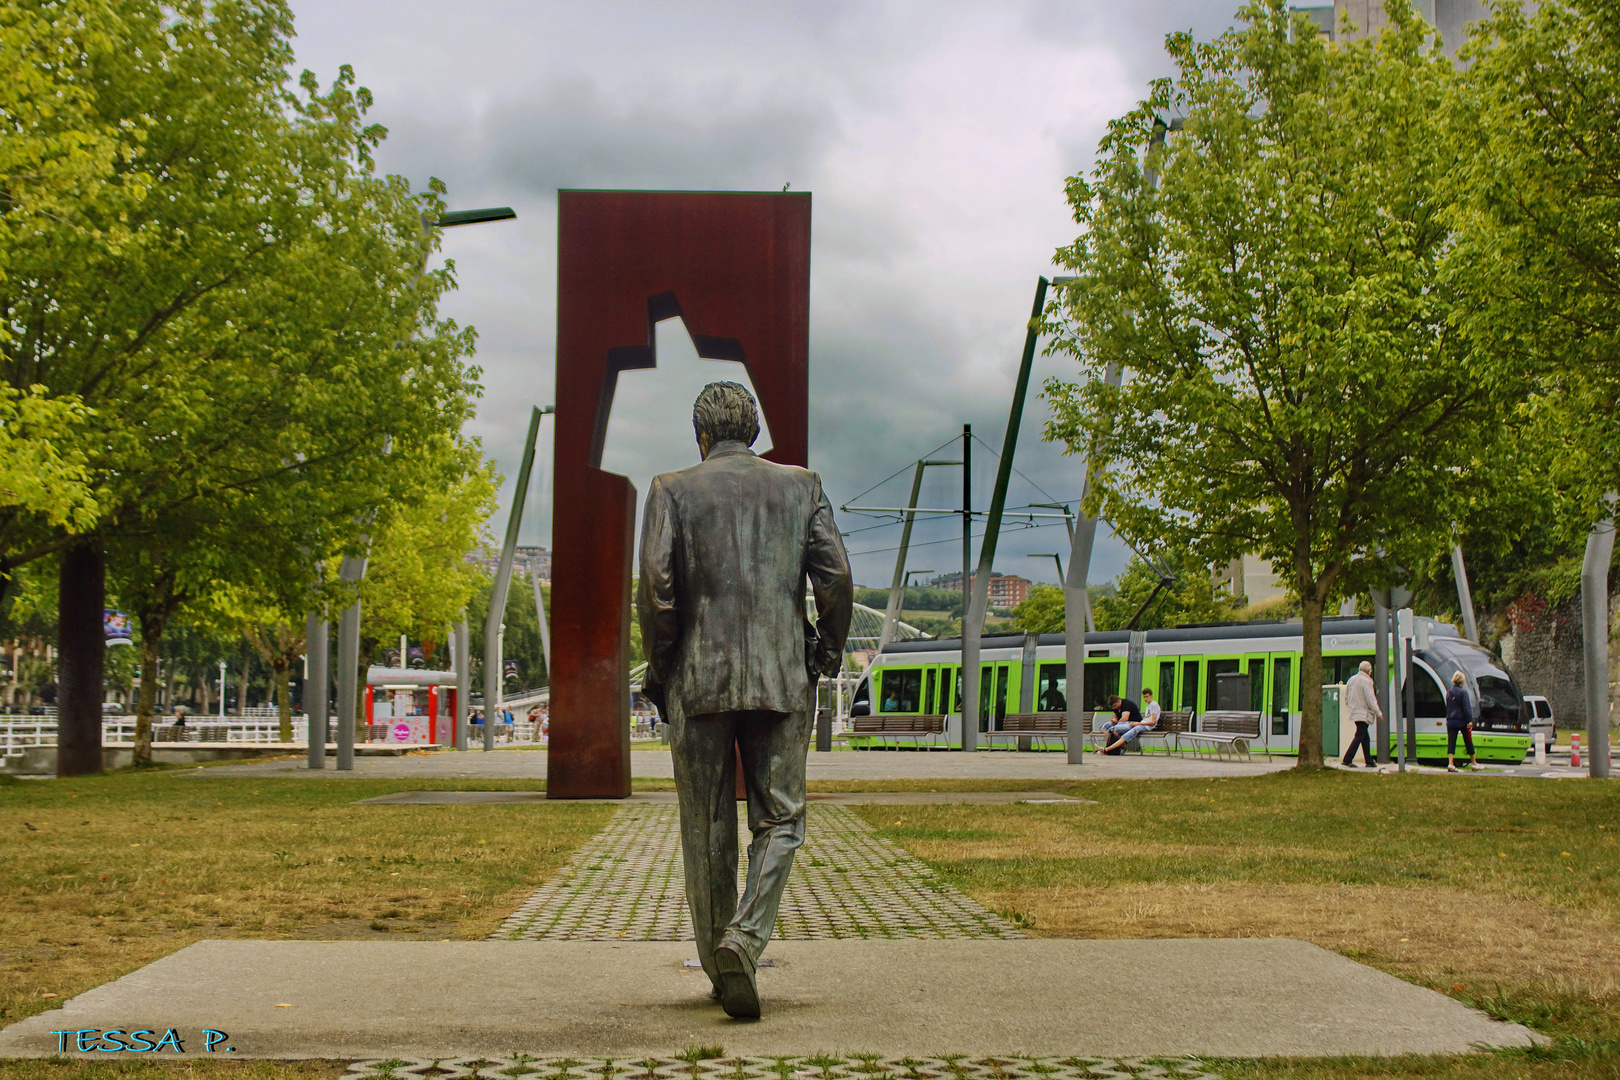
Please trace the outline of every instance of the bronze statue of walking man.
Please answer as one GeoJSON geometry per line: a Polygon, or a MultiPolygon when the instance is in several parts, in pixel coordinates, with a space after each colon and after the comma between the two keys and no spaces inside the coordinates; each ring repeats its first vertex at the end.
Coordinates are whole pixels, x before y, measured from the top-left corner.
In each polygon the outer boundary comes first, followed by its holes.
{"type": "Polygon", "coordinates": [[[638,613],[648,665],[643,687],[669,725],[680,816],[686,892],[702,964],[725,1011],[732,1017],[760,1016],[755,967],[770,936],[794,857],[806,834],[805,768],[814,715],[816,680],[839,670],[852,612],[853,585],[848,560],[818,476],[809,470],[764,461],[749,449],[759,433],[758,408],[745,386],[722,381],[703,388],[692,413],[702,464],[654,478],[648,494],[641,540],[638,613]],[[734,769],[740,755],[752,838],[745,888],[739,902],[737,890],[738,838],[734,769]],[[817,618],[813,627],[806,616],[806,580],[814,594],[817,618]]]}

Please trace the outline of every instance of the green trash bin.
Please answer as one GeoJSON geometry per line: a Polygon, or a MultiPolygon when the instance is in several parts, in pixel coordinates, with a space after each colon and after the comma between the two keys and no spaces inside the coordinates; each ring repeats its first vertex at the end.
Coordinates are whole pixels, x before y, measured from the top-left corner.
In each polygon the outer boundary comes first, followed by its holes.
{"type": "Polygon", "coordinates": [[[1341,753],[1340,714],[1343,686],[1337,684],[1322,686],[1323,701],[1322,733],[1324,759],[1337,759],[1341,753]]]}

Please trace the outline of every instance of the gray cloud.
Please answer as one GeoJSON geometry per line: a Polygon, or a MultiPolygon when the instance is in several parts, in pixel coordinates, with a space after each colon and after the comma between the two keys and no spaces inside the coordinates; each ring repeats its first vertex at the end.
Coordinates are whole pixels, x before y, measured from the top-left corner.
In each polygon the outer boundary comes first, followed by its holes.
{"type": "MultiPolygon", "coordinates": [[[[1227,25],[1237,0],[1151,0],[1129,4],[1041,0],[995,5],[908,0],[782,5],[492,0],[451,18],[436,0],[298,0],[300,61],[328,75],[349,61],[378,98],[373,117],[392,129],[378,160],[419,186],[435,175],[450,184],[452,206],[513,205],[519,221],[447,233],[444,254],[456,261],[462,288],[445,301],[444,314],[477,327],[486,392],[470,431],[513,477],[531,405],[552,401],[556,188],[806,189],[815,195],[812,297],[811,456],[837,503],[900,469],[907,474],[862,498],[895,505],[909,490],[908,462],[959,435],[964,421],[998,451],[1035,278],[1075,229],[1062,195],[1063,178],[1088,167],[1106,120],[1127,110],[1170,65],[1161,44],[1168,29],[1191,28],[1206,38],[1227,25]]],[[[662,339],[663,370],[625,378],[607,455],[643,488],[651,473],[691,463],[690,396],[713,367],[662,339]]],[[[1081,463],[1039,437],[1048,410],[1032,396],[1019,442],[1011,503],[1079,495],[1081,463]]],[[[1061,526],[1003,534],[997,568],[1052,581],[1053,565],[1026,556],[1067,547],[1061,526]]],[[[843,515],[862,582],[888,581],[898,529],[843,515]]],[[[957,522],[919,524],[911,566],[948,572],[960,563],[957,522]]],[[[534,489],[523,540],[544,543],[550,531],[549,488],[534,489]]],[[[960,469],[931,473],[922,501],[952,507],[960,497],[960,469]]],[[[1100,539],[1092,580],[1117,574],[1128,554],[1120,543],[1100,539]]],[[[984,506],[994,474],[994,455],[975,448],[974,503],[984,506]]],[[[1038,358],[1033,386],[1074,370],[1061,359],[1038,358]]]]}
{"type": "Polygon", "coordinates": [[[496,106],[481,126],[494,176],[543,195],[568,187],[728,188],[746,186],[769,190],[810,174],[826,144],[835,136],[835,122],[825,110],[785,100],[741,102],[731,93],[713,92],[679,104],[664,97],[627,101],[607,96],[594,81],[576,76],[553,83],[541,95],[496,106]]]}

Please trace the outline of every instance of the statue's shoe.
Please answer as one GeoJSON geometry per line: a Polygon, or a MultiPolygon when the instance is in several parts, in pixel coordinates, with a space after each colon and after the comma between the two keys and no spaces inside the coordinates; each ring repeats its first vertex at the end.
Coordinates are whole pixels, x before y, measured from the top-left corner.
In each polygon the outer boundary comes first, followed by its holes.
{"type": "Polygon", "coordinates": [[[730,1017],[757,1019],[762,1013],[757,989],[754,966],[745,954],[729,943],[723,943],[715,948],[714,960],[721,979],[721,1005],[730,1017]]]}

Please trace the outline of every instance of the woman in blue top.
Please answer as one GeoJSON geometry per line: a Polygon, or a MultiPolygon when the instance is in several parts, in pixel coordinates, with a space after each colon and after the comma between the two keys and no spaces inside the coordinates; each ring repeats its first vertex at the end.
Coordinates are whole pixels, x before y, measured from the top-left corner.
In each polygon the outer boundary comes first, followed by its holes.
{"type": "Polygon", "coordinates": [[[1445,701],[1448,753],[1448,772],[1458,772],[1455,763],[1455,753],[1458,735],[1462,734],[1470,761],[1470,768],[1476,768],[1475,749],[1472,737],[1472,707],[1469,695],[1464,685],[1466,679],[1462,671],[1456,671],[1451,678],[1452,685],[1447,692],[1445,701]]]}

